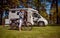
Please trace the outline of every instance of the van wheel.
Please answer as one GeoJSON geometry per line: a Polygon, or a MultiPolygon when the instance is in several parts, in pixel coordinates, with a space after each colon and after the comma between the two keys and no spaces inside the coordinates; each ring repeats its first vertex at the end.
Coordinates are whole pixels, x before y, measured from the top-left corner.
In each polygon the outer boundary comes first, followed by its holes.
{"type": "Polygon", "coordinates": [[[42,21],[41,21],[37,24],[40,26],[45,26],[45,23],[42,21]]]}

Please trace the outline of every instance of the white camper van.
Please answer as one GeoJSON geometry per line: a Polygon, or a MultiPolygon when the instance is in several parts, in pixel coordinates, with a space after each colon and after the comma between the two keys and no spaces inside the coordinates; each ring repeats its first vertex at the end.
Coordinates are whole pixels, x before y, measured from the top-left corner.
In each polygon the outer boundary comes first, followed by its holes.
{"type": "Polygon", "coordinates": [[[9,12],[9,19],[5,19],[5,24],[9,24],[10,19],[13,18],[19,18],[19,15],[16,14],[22,9],[26,11],[27,11],[27,21],[31,23],[33,25],[47,25],[48,23],[48,21],[39,14],[38,11],[31,8],[16,8],[14,9],[10,9],[9,12]]]}

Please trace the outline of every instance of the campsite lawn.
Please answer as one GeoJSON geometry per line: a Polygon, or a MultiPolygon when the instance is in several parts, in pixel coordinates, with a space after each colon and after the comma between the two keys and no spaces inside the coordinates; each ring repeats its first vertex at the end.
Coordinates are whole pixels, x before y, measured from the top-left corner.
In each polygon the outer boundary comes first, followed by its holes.
{"type": "Polygon", "coordinates": [[[1,25],[0,27],[0,38],[60,38],[60,26],[52,26],[40,27],[32,27],[34,28],[30,31],[22,31],[12,30],[8,30],[8,27],[4,27],[4,29],[1,25]]]}

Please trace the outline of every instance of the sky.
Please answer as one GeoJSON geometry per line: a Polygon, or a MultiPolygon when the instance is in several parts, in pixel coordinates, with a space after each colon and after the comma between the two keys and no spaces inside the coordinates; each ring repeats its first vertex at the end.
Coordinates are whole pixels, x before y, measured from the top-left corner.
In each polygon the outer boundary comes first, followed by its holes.
{"type": "MultiPolygon", "coordinates": [[[[50,14],[50,10],[51,4],[50,2],[46,2],[46,5],[49,5],[46,7],[46,11],[49,15],[50,14]]],[[[60,6],[60,0],[58,0],[58,6],[60,6]]]]}
{"type": "MultiPolygon", "coordinates": [[[[51,2],[46,2],[46,5],[48,6],[45,7],[47,14],[51,14],[50,13],[51,2]]],[[[58,6],[60,6],[60,0],[58,0],[58,6]]],[[[44,0],[41,0],[42,3],[44,0]]]]}
{"type": "Polygon", "coordinates": [[[46,5],[49,5],[44,8],[46,8],[46,12],[49,14],[50,14],[49,10],[50,12],[51,3],[47,2],[46,1],[46,5]]]}

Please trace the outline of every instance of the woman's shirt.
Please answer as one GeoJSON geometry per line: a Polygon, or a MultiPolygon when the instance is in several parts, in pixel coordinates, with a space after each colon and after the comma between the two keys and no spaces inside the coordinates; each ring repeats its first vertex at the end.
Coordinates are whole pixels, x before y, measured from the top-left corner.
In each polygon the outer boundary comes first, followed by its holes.
{"type": "Polygon", "coordinates": [[[19,16],[21,20],[22,19],[24,18],[24,12],[19,12],[19,16]]]}

